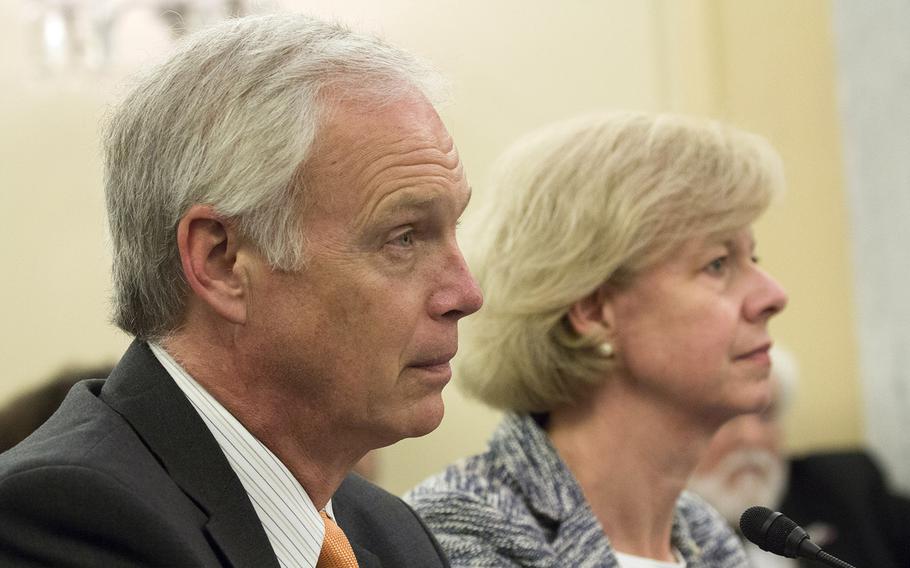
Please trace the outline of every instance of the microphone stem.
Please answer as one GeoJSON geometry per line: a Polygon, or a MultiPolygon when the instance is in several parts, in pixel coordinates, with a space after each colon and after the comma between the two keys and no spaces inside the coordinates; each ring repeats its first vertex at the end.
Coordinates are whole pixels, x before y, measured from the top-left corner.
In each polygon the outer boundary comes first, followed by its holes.
{"type": "Polygon", "coordinates": [[[818,560],[828,566],[836,568],[855,568],[854,566],[835,557],[823,551],[820,551],[816,558],[818,560]]]}

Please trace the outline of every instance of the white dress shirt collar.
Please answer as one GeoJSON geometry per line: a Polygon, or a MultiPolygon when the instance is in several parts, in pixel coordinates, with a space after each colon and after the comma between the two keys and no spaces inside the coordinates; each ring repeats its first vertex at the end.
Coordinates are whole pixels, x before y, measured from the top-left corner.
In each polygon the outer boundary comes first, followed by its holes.
{"type": "MultiPolygon", "coordinates": [[[[209,393],[200,385],[159,345],[150,342],[151,351],[187,397],[215,438],[246,491],[282,568],[299,567],[315,568],[324,537],[325,527],[321,516],[303,488],[286,467],[270,450],[255,437],[209,393]]],[[[326,507],[328,515],[334,518],[330,501],[326,507]]]]}

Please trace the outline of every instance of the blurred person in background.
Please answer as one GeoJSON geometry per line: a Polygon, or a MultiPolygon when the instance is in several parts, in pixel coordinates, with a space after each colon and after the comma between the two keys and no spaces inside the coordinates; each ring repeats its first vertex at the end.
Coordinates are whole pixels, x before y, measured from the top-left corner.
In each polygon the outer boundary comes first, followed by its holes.
{"type": "Polygon", "coordinates": [[[758,266],[752,226],[784,184],[780,158],[764,139],[713,121],[671,115],[612,113],[555,124],[520,141],[500,159],[470,261],[486,297],[484,310],[466,323],[458,364],[459,382],[470,395],[507,412],[485,453],[461,461],[419,485],[406,496],[437,536],[455,566],[614,567],[744,567],[748,563],[739,540],[720,516],[700,499],[683,491],[692,471],[717,428],[734,416],[762,410],[771,400],[768,321],[784,308],[788,298],[778,283],[758,266]]]}
{"type": "MultiPolygon", "coordinates": [[[[774,399],[766,411],[736,417],[720,428],[692,476],[689,487],[714,506],[732,526],[738,528],[740,516],[749,507],[759,505],[781,512],[806,529],[813,541],[827,552],[853,565],[881,568],[903,568],[910,565],[910,499],[890,491],[878,465],[866,451],[848,450],[807,454],[790,458],[785,457],[782,420],[798,389],[798,366],[791,353],[776,347],[772,350],[772,382],[774,386],[774,399]]],[[[809,567],[818,565],[807,560],[783,558],[761,550],[747,541],[746,549],[752,563],[757,568],[809,567]]]]}
{"type": "Polygon", "coordinates": [[[369,450],[433,431],[443,417],[442,389],[450,379],[459,319],[479,309],[483,299],[457,244],[454,231],[471,195],[455,145],[431,104],[434,75],[410,55],[375,38],[294,13],[230,20],[188,38],[173,56],[141,80],[111,116],[105,139],[105,187],[113,253],[114,321],[136,338],[108,378],[77,383],[53,417],[22,443],[0,455],[0,566],[51,566],[434,567],[449,565],[435,540],[408,505],[349,471],[369,450]]]}

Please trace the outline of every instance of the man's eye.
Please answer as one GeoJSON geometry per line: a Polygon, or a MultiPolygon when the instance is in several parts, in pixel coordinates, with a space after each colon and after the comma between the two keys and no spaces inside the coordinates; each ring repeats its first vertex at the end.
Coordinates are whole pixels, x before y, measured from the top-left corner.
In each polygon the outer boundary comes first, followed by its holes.
{"type": "Polygon", "coordinates": [[[409,247],[413,246],[414,242],[414,238],[413,231],[409,230],[393,238],[389,243],[395,246],[405,247],[409,247]]]}

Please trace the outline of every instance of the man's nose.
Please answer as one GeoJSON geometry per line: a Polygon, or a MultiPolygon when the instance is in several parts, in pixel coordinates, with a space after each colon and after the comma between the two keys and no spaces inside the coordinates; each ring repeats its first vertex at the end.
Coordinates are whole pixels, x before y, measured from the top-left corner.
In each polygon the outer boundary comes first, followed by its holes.
{"type": "Polygon", "coordinates": [[[460,250],[456,247],[446,267],[447,276],[444,280],[445,284],[436,292],[431,300],[433,304],[432,312],[446,319],[456,321],[479,310],[483,303],[483,294],[477,281],[472,274],[460,250]]]}

